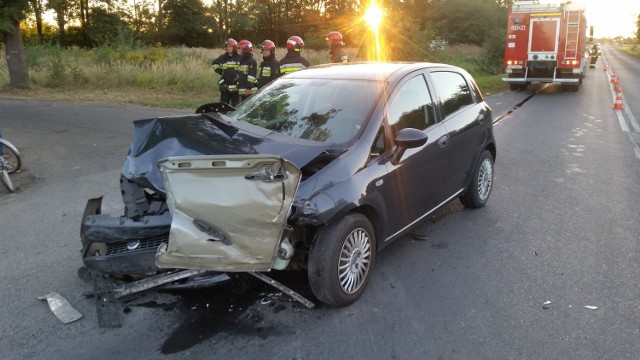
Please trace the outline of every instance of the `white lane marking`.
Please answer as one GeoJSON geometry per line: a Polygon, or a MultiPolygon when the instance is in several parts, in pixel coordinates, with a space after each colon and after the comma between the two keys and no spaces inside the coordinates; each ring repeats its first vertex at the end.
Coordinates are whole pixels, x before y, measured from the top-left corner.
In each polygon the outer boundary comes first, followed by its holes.
{"type": "Polygon", "coordinates": [[[622,104],[623,102],[624,110],[625,112],[629,120],[629,121],[635,132],[640,132],[640,126],[636,120],[635,116],[633,114],[630,109],[630,108],[627,103],[623,98],[622,104]]]}
{"type": "Polygon", "coordinates": [[[623,132],[629,132],[629,129],[627,125],[621,112],[616,110],[616,114],[618,118],[620,126],[623,132]]]}

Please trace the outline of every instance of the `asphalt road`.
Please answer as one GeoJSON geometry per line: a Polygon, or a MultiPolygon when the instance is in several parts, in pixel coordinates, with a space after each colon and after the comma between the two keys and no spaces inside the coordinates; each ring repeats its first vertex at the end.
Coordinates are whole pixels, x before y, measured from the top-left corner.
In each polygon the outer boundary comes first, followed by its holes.
{"type": "MultiPolygon", "coordinates": [[[[347,308],[304,309],[268,287],[255,286],[242,293],[238,284],[229,284],[208,291],[150,292],[123,305],[123,328],[98,328],[94,301],[82,295],[91,288],[75,275],[80,266],[79,221],[87,198],[105,194],[103,211],[119,215],[122,205],[118,188],[119,171],[132,135],[130,120],[177,112],[128,107],[0,100],[0,128],[23,153],[26,171],[18,177],[21,191],[10,195],[0,188],[0,307],[4,312],[0,326],[0,353],[3,359],[112,359],[205,358],[250,359],[635,359],[640,351],[639,334],[640,291],[636,285],[640,275],[640,222],[636,221],[640,208],[640,161],[636,155],[633,128],[626,132],[612,106],[611,86],[600,62],[589,74],[579,92],[561,92],[554,85],[527,92],[509,92],[487,98],[497,116],[530,98],[494,126],[498,144],[495,185],[488,205],[480,210],[465,210],[455,201],[417,229],[427,240],[401,239],[380,252],[370,285],[361,299],[347,308]],[[85,317],[64,326],[36,296],[58,291],[85,317]]],[[[640,72],[629,70],[621,82],[626,95],[639,80],[640,72]]],[[[309,291],[302,277],[289,276],[281,279],[307,296],[309,291]]],[[[608,48],[604,57],[615,70],[623,72],[626,65],[608,48]]]]}

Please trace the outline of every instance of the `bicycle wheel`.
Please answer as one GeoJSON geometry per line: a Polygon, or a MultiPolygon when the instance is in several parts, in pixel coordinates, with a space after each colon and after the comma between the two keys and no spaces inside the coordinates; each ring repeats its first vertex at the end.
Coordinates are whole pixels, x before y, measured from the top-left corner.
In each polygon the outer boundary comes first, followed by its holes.
{"type": "Polygon", "coordinates": [[[21,159],[19,154],[16,148],[10,143],[4,139],[0,139],[0,147],[2,148],[2,152],[0,161],[3,161],[5,169],[10,175],[21,169],[21,159]]]}
{"type": "Polygon", "coordinates": [[[0,177],[2,181],[2,182],[9,192],[13,193],[14,192],[14,188],[13,183],[12,183],[8,173],[5,169],[1,169],[3,170],[0,170],[0,177]]]}

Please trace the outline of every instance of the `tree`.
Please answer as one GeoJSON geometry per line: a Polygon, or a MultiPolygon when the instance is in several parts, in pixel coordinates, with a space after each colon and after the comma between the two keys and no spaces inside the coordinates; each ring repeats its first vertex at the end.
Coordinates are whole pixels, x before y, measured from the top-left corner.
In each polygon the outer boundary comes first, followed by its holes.
{"type": "Polygon", "coordinates": [[[492,0],[448,0],[440,3],[436,6],[437,16],[436,24],[438,33],[444,35],[449,42],[454,43],[468,43],[482,46],[485,39],[491,32],[494,28],[506,28],[507,9],[497,4],[492,0]]]}
{"type": "Polygon", "coordinates": [[[67,23],[67,16],[70,10],[69,5],[69,0],[49,0],[47,7],[55,12],[56,19],[58,27],[59,37],[59,43],[62,45],[66,45],[65,27],[67,23]]]}
{"type": "Polygon", "coordinates": [[[35,17],[37,34],[39,43],[43,43],[43,27],[42,16],[44,9],[44,7],[41,0],[29,0],[31,6],[31,10],[32,10],[35,17]]]}
{"type": "Polygon", "coordinates": [[[86,24],[86,35],[93,45],[97,45],[112,44],[117,41],[123,39],[133,39],[133,34],[127,23],[116,13],[111,13],[104,9],[100,8],[93,8],[91,12],[91,16],[86,24]]]}
{"type": "Polygon", "coordinates": [[[206,16],[206,10],[201,0],[165,0],[162,10],[165,23],[164,29],[165,37],[168,43],[175,45],[180,44],[188,46],[202,46],[206,44],[211,36],[208,32],[212,29],[213,24],[210,18],[206,16]]]}
{"type": "Polygon", "coordinates": [[[22,36],[20,29],[20,23],[24,18],[29,6],[28,0],[15,0],[8,4],[4,2],[0,2],[0,33],[2,34],[5,46],[7,62],[11,87],[20,88],[28,88],[30,84],[27,61],[22,36]]]}
{"type": "Polygon", "coordinates": [[[636,35],[638,40],[640,40],[640,14],[639,14],[636,22],[637,30],[636,35]]]}

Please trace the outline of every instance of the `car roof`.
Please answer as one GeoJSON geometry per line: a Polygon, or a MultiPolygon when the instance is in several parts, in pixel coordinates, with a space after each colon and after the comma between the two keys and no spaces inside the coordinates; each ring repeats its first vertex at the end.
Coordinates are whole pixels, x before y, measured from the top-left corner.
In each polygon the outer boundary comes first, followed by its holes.
{"type": "Polygon", "coordinates": [[[286,78],[310,79],[343,79],[393,82],[402,78],[406,75],[414,71],[429,68],[441,68],[445,67],[453,69],[458,69],[452,66],[438,63],[418,62],[372,62],[370,63],[328,64],[310,67],[287,75],[286,78]]]}

